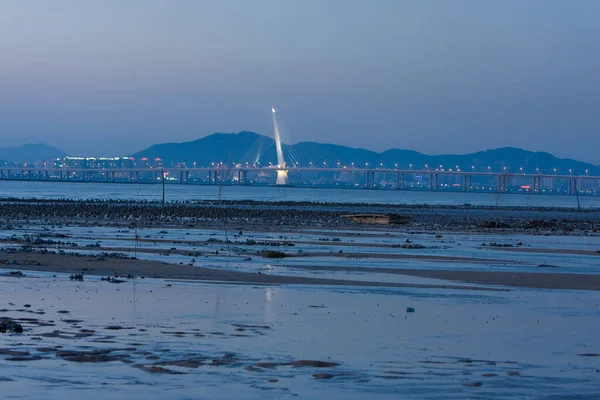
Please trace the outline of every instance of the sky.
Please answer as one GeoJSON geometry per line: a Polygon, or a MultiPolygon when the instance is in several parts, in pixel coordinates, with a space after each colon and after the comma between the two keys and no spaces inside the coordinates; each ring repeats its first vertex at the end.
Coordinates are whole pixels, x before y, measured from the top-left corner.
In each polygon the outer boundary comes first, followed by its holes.
{"type": "Polygon", "coordinates": [[[272,136],[271,107],[276,106],[279,118],[285,122],[291,142],[318,141],[382,151],[393,147],[417,150],[429,154],[464,153],[505,146],[520,147],[600,164],[600,1],[594,0],[451,0],[1,0],[0,5],[0,138],[3,146],[45,142],[74,155],[126,155],[156,143],[194,140],[212,133],[248,130],[272,136]]]}

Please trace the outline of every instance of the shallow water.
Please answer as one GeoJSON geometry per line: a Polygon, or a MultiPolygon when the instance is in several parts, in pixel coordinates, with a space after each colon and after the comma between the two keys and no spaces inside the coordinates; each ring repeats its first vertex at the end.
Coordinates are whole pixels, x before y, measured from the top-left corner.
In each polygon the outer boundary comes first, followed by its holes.
{"type": "MultiPolygon", "coordinates": [[[[36,274],[38,278],[0,278],[0,304],[10,309],[4,315],[55,321],[56,327],[35,327],[21,335],[2,336],[2,347],[37,353],[39,347],[61,345],[66,349],[127,348],[135,344],[136,351],[159,356],[160,361],[176,360],[201,355],[213,360],[230,351],[240,361],[232,365],[215,366],[210,363],[195,368],[169,367],[186,375],[151,374],[119,361],[100,363],[71,363],[50,353],[41,353],[44,359],[36,361],[7,361],[7,356],[0,356],[0,389],[6,398],[62,399],[76,393],[88,399],[165,398],[351,398],[404,398],[502,398],[579,395],[594,399],[600,379],[600,357],[582,357],[580,353],[598,352],[597,332],[600,327],[600,300],[595,292],[527,290],[471,293],[460,291],[306,287],[259,287],[181,282],[167,282],[145,279],[114,285],[91,278],[82,283],[69,282],[65,275],[36,274]],[[303,359],[340,362],[340,366],[329,368],[293,368],[285,366],[255,371],[245,369],[261,361],[282,362],[303,359]],[[31,340],[46,331],[78,332],[74,325],[97,331],[90,337],[78,339],[45,338],[41,341],[31,340]],[[268,326],[264,329],[248,330],[238,337],[233,324],[268,326]],[[332,373],[333,379],[314,379],[314,373],[332,373]],[[109,324],[133,329],[105,330],[109,324]],[[41,316],[16,309],[45,311],[41,316]],[[110,335],[111,344],[95,342],[110,335]],[[83,320],[76,324],[63,322],[66,318],[83,320]],[[407,305],[415,308],[415,313],[405,313],[407,305]],[[179,337],[168,332],[183,331],[179,337]],[[200,338],[185,332],[204,334],[200,338]],[[481,387],[464,386],[479,382],[481,387]]],[[[132,363],[154,363],[140,354],[131,354],[132,363]]]]}
{"type": "MultiPolygon", "coordinates": [[[[492,206],[523,206],[578,207],[576,196],[551,195],[503,194],[414,191],[347,189],[302,188],[286,187],[231,186],[185,185],[171,184],[166,186],[166,200],[245,200],[268,201],[305,201],[350,203],[456,205],[466,204],[492,206]]],[[[2,197],[21,198],[39,198],[50,199],[65,198],[86,200],[91,199],[108,199],[162,201],[162,185],[150,185],[99,183],[53,182],[0,181],[0,191],[2,197]]],[[[579,196],[581,207],[600,207],[600,196],[579,196]]]]}
{"type": "MultiPolygon", "coordinates": [[[[141,228],[137,230],[109,227],[19,225],[10,230],[0,231],[0,240],[40,235],[42,239],[60,241],[67,244],[34,246],[54,250],[62,249],[67,252],[91,254],[115,251],[146,260],[188,264],[195,260],[194,265],[251,272],[264,271],[266,265],[271,265],[271,270],[284,271],[295,276],[312,276],[318,272],[292,269],[296,266],[325,267],[331,266],[406,269],[438,269],[528,272],[600,274],[600,236],[557,236],[462,233],[410,233],[406,231],[381,229],[366,231],[297,230],[293,232],[265,232],[246,229],[240,237],[235,230],[226,234],[222,229],[169,228],[141,228]],[[268,260],[256,253],[263,250],[279,250],[291,256],[281,260],[268,260]],[[470,261],[440,261],[423,257],[474,258],[470,261]],[[504,248],[490,247],[491,242],[515,247],[504,248]],[[397,247],[407,244],[424,246],[416,249],[397,247]],[[262,243],[293,243],[274,247],[262,243]],[[584,254],[560,253],[564,251],[586,251],[584,254]],[[256,240],[258,244],[248,245],[245,240],[256,240]],[[136,245],[135,232],[142,241],[136,245]],[[355,253],[356,257],[345,257],[355,253]],[[102,247],[88,247],[97,244],[102,247]]],[[[321,271],[322,277],[333,277],[338,274],[349,280],[350,271],[337,272],[321,271]]],[[[0,242],[0,247],[16,246],[0,242]]],[[[385,278],[399,281],[399,276],[385,278]]]]}
{"type": "MultiPolygon", "coordinates": [[[[569,398],[595,399],[600,385],[600,356],[581,356],[599,354],[600,296],[597,291],[509,289],[500,292],[451,289],[381,288],[286,285],[242,285],[133,278],[121,284],[108,283],[87,275],[84,282],[71,282],[66,275],[25,271],[25,278],[0,276],[0,317],[35,318],[37,322],[23,320],[25,334],[0,334],[0,397],[19,399],[62,399],[76,396],[88,399],[248,399],[313,398],[350,399],[569,398]],[[58,354],[66,350],[86,351],[108,349],[119,358],[104,362],[76,362],[58,354]],[[291,363],[302,359],[340,363],[330,367],[268,366],[259,363],[291,363]],[[22,351],[42,359],[14,362],[2,349],[22,351]],[[155,366],[182,374],[152,373],[134,365],[155,366]],[[172,365],[181,359],[198,363],[172,365]],[[39,348],[64,346],[47,352],[39,348]]],[[[497,250],[481,246],[483,242],[522,243],[525,248],[598,250],[599,237],[580,237],[480,234],[441,232],[441,238],[432,233],[413,234],[385,229],[349,232],[356,235],[338,235],[341,242],[321,240],[337,237],[333,231],[260,232],[245,228],[242,236],[211,229],[140,228],[136,233],[147,240],[135,254],[135,230],[111,227],[49,226],[31,224],[0,232],[0,238],[42,233],[46,239],[77,243],[78,247],[60,246],[67,251],[97,254],[114,246],[140,258],[188,264],[192,256],[169,251],[201,251],[194,265],[268,274],[367,281],[431,284],[449,284],[453,282],[376,272],[301,270],[299,266],[327,266],[437,269],[600,273],[597,255],[522,253],[516,248],[497,250]],[[482,258],[481,262],[444,262],[402,257],[378,258],[374,255],[435,255],[482,258]],[[272,260],[255,255],[264,248],[317,254],[272,260]],[[244,244],[245,239],[298,242],[294,247],[270,247],[244,244]],[[426,248],[408,249],[375,246],[405,244],[407,239],[426,248]],[[362,258],[339,258],[336,252],[363,252],[362,258]],[[554,264],[554,269],[539,269],[539,263],[554,264]],[[241,243],[205,242],[228,239],[241,243]],[[102,248],[83,247],[100,241],[102,248]]],[[[0,247],[19,246],[0,242],[0,247]]]]}

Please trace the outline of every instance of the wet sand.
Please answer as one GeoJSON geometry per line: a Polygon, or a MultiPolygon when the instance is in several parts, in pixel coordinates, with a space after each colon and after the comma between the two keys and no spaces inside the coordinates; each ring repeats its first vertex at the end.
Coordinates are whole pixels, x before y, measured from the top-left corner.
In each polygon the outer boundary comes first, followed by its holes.
{"type": "Polygon", "coordinates": [[[154,261],[130,259],[109,259],[99,260],[94,257],[45,253],[14,253],[0,252],[0,266],[9,265],[12,270],[50,272],[74,274],[81,273],[98,276],[121,276],[132,275],[136,277],[153,278],[176,280],[187,280],[234,283],[240,284],[299,285],[346,286],[375,287],[450,289],[473,290],[499,290],[492,288],[452,285],[436,285],[361,281],[274,275],[259,273],[251,273],[195,266],[163,263],[154,261]]]}
{"type": "Polygon", "coordinates": [[[193,398],[200,386],[208,398],[236,398],[243,392],[253,398],[368,398],[372,397],[441,398],[500,398],[586,395],[591,399],[597,392],[599,352],[596,336],[600,279],[597,268],[600,243],[597,231],[600,213],[547,210],[453,207],[407,207],[355,205],[281,204],[239,202],[174,204],[162,210],[157,204],[121,202],[66,202],[0,202],[1,241],[5,248],[0,251],[0,301],[6,344],[0,351],[0,363],[7,366],[0,379],[5,396],[23,398],[23,388],[35,398],[66,398],[76,389],[86,397],[120,399],[141,398],[193,398]],[[374,226],[354,224],[340,217],[347,212],[405,212],[414,218],[406,226],[374,226]],[[65,275],[82,273],[83,281],[71,280],[65,275]]]}
{"type": "Polygon", "coordinates": [[[596,291],[600,290],[600,275],[582,274],[506,272],[486,271],[442,270],[418,269],[405,269],[357,267],[313,266],[295,266],[291,268],[314,271],[347,271],[397,274],[444,280],[458,281],[488,285],[496,285],[529,288],[556,289],[592,290],[596,291]]]}
{"type": "MultiPolygon", "coordinates": [[[[243,284],[285,284],[378,287],[401,287],[476,290],[494,290],[493,288],[452,285],[435,285],[362,281],[290,276],[243,272],[187,265],[170,264],[154,261],[130,259],[108,259],[100,260],[95,257],[41,253],[18,253],[0,252],[0,260],[5,268],[9,267],[15,270],[52,272],[73,274],[82,272],[86,274],[99,276],[130,275],[141,277],[184,280],[213,281],[243,284]]],[[[291,266],[291,268],[315,271],[345,271],[396,274],[485,285],[553,289],[600,290],[600,275],[582,274],[505,272],[461,270],[436,270],[330,266],[291,266]]]]}

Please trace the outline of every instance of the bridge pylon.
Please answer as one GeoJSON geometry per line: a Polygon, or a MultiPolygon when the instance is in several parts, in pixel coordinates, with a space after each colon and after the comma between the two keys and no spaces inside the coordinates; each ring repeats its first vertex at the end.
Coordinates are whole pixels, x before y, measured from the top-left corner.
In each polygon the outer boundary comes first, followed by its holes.
{"type": "Polygon", "coordinates": [[[278,165],[277,166],[277,176],[276,185],[289,185],[288,172],[285,168],[286,166],[283,153],[281,140],[277,118],[275,109],[273,106],[272,110],[272,114],[274,129],[274,135],[276,147],[278,165]]]}

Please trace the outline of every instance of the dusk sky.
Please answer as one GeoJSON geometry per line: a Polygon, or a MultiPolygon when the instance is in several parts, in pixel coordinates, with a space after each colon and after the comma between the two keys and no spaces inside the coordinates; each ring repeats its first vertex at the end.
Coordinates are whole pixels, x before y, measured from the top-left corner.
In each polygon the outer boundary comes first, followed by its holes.
{"type": "Polygon", "coordinates": [[[37,142],[54,145],[74,155],[126,155],[154,143],[193,140],[211,133],[249,130],[272,136],[271,105],[275,106],[288,127],[292,141],[321,141],[378,150],[394,147],[411,149],[431,154],[469,152],[510,145],[600,164],[600,0],[503,0],[499,1],[467,0],[289,0],[1,0],[0,5],[0,136],[3,146],[37,142]]]}

